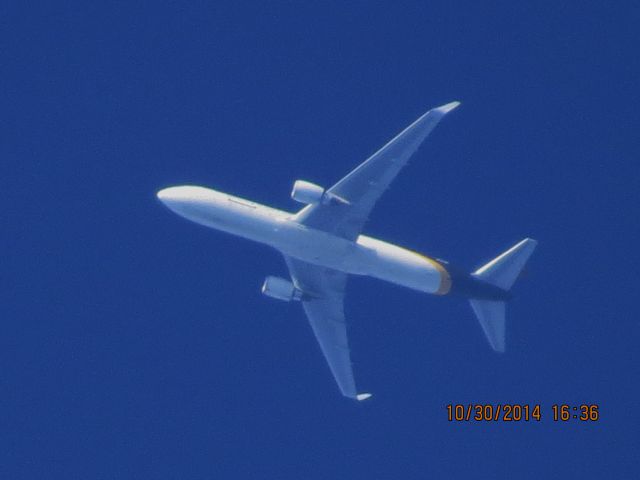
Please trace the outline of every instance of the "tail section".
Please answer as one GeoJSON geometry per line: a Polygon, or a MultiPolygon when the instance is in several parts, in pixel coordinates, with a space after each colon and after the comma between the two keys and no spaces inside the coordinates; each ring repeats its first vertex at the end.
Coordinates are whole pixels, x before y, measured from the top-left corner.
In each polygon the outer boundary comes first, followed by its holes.
{"type": "Polygon", "coordinates": [[[505,343],[506,331],[506,315],[505,317],[506,303],[503,301],[479,300],[470,299],[470,304],[476,315],[491,347],[498,352],[504,352],[506,347],[505,343]]]}
{"type": "MultiPolygon", "coordinates": [[[[482,281],[507,291],[511,288],[520,274],[525,264],[537,245],[535,240],[527,238],[505,252],[477,270],[471,275],[482,281]]],[[[470,303],[491,346],[496,352],[505,352],[506,317],[505,313],[506,303],[502,301],[477,299],[470,299],[470,303]]]]}
{"type": "Polygon", "coordinates": [[[475,271],[472,275],[488,283],[506,290],[510,289],[520,273],[528,259],[533,252],[537,244],[535,240],[528,238],[523,240],[499,256],[475,271]]]}

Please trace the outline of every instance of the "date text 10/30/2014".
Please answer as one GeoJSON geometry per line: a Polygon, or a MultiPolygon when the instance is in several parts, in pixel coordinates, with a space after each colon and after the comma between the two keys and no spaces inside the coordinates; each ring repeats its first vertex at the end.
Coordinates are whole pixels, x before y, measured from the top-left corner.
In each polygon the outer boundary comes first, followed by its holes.
{"type": "MultiPolygon", "coordinates": [[[[494,422],[541,421],[546,415],[540,404],[448,404],[446,408],[448,421],[467,422],[473,421],[480,422],[494,422]]],[[[595,422],[600,419],[599,404],[554,404],[548,411],[552,420],[558,422],[567,422],[571,421],[584,422],[595,422]]]]}

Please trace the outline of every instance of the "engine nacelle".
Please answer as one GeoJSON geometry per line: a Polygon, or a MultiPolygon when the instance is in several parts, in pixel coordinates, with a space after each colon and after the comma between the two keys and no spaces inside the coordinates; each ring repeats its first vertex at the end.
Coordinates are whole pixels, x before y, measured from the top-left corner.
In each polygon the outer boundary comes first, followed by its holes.
{"type": "Polygon", "coordinates": [[[289,302],[290,301],[295,301],[300,300],[302,296],[302,292],[298,289],[289,281],[280,277],[268,276],[265,280],[260,291],[265,295],[280,300],[289,302]]]}
{"type": "Polygon", "coordinates": [[[297,180],[294,184],[293,189],[291,194],[291,198],[296,201],[305,204],[316,204],[322,202],[325,192],[324,188],[310,182],[302,180],[297,180]]]}

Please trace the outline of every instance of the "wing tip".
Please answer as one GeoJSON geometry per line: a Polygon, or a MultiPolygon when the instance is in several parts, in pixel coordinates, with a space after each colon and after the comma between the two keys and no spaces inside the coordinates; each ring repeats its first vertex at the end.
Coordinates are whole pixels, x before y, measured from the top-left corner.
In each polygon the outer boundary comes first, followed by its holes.
{"type": "Polygon", "coordinates": [[[433,110],[435,110],[443,114],[445,114],[458,107],[461,103],[460,101],[454,101],[438,107],[433,110]]]}
{"type": "Polygon", "coordinates": [[[370,393],[361,393],[356,395],[356,400],[360,402],[361,402],[368,399],[372,397],[372,394],[370,393]]]}

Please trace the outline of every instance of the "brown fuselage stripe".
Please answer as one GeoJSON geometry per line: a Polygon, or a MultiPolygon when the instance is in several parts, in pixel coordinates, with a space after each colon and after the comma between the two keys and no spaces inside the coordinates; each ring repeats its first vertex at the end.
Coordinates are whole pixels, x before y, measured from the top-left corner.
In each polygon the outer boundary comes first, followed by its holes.
{"type": "Polygon", "coordinates": [[[438,290],[434,293],[437,295],[446,295],[450,291],[452,284],[451,278],[449,272],[445,269],[443,265],[431,258],[421,254],[414,252],[421,257],[429,262],[440,274],[440,284],[438,290]]]}

